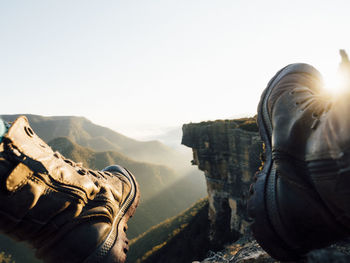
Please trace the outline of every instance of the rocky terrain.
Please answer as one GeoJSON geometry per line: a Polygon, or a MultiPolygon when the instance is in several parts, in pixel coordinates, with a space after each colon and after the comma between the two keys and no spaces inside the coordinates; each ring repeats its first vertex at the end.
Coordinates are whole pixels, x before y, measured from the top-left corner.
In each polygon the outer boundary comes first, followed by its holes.
{"type": "MultiPolygon", "coordinates": [[[[263,263],[279,262],[269,256],[253,238],[249,230],[250,219],[247,215],[246,206],[249,188],[254,175],[260,166],[260,157],[263,151],[262,142],[258,133],[255,118],[246,118],[235,120],[222,120],[185,124],[183,128],[182,144],[192,148],[193,152],[192,164],[197,165],[200,170],[204,172],[207,184],[209,204],[209,210],[208,214],[210,223],[209,237],[211,242],[220,246],[224,245],[223,249],[216,252],[209,251],[207,258],[201,261],[196,261],[192,263],[246,263],[250,262],[263,263]]],[[[304,260],[299,262],[308,263],[322,262],[327,263],[341,263],[350,262],[350,243],[348,239],[324,249],[311,251],[304,260]]]]}
{"type": "MultiPolygon", "coordinates": [[[[207,258],[202,261],[195,261],[192,263],[263,263],[280,263],[280,262],[270,257],[259,245],[251,236],[247,237],[244,237],[233,243],[227,244],[223,250],[215,253],[210,251],[207,258]]],[[[347,240],[333,245],[327,248],[312,251],[307,255],[306,259],[295,262],[288,262],[292,263],[346,263],[350,262],[350,244],[347,240]]]]}

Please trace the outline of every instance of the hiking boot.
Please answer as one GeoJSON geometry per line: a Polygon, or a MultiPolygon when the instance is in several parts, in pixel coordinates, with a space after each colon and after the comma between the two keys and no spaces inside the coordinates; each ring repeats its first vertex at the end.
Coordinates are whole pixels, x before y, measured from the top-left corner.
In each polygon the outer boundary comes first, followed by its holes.
{"type": "Polygon", "coordinates": [[[119,166],[111,166],[102,171],[94,171],[86,169],[70,160],[66,159],[57,152],[53,152],[51,148],[34,133],[25,117],[19,117],[12,125],[4,137],[0,145],[0,231],[16,240],[27,242],[36,249],[36,256],[47,262],[124,262],[128,248],[128,242],[126,235],[127,221],[134,213],[139,201],[139,189],[134,177],[130,172],[119,166]]]}
{"type": "Polygon", "coordinates": [[[252,187],[252,195],[248,203],[248,212],[253,219],[252,230],[254,235],[261,246],[273,257],[279,260],[285,261],[301,259],[310,250],[323,247],[350,235],[350,157],[349,153],[350,139],[350,111],[349,95],[339,99],[333,104],[330,98],[322,92],[322,81],[319,72],[311,66],[306,64],[291,64],[279,71],[269,83],[262,95],[258,108],[258,121],[259,131],[265,147],[265,158],[262,169],[257,175],[255,183],[252,187]]]}

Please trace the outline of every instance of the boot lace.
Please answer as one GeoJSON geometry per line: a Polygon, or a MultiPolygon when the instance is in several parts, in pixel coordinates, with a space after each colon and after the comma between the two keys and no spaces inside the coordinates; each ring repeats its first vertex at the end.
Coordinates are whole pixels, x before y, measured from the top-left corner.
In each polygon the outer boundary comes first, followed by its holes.
{"type": "Polygon", "coordinates": [[[301,110],[304,111],[309,108],[312,108],[312,113],[311,118],[312,116],[313,121],[311,125],[311,129],[316,129],[316,128],[320,122],[322,115],[327,113],[331,108],[333,103],[330,96],[325,94],[316,94],[311,90],[308,88],[304,87],[300,87],[295,89],[291,92],[291,95],[294,95],[296,93],[307,93],[310,95],[308,96],[303,96],[301,100],[296,101],[295,105],[297,106],[301,106],[301,110]]]}

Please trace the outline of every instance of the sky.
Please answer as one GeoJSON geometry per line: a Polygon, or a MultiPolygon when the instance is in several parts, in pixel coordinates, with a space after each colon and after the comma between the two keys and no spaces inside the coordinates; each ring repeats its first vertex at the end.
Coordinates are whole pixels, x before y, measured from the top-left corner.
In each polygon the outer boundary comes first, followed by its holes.
{"type": "Polygon", "coordinates": [[[268,82],[279,69],[290,63],[303,62],[312,64],[322,72],[330,84],[340,61],[339,48],[350,50],[350,1],[279,0],[271,1],[231,0],[98,0],[0,0],[0,70],[1,114],[28,113],[48,116],[55,115],[68,115],[83,116],[100,125],[106,126],[135,138],[142,138],[185,123],[255,115],[260,95],[268,82]]]}

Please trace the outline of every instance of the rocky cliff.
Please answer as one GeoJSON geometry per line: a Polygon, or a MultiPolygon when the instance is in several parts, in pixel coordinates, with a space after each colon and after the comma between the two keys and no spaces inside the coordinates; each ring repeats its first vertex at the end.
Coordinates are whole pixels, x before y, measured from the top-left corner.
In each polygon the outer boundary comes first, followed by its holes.
{"type": "MultiPolygon", "coordinates": [[[[225,244],[224,249],[218,252],[209,252],[208,257],[201,263],[246,263],[250,262],[261,263],[273,263],[278,262],[269,256],[257,243],[249,232],[249,225],[250,221],[247,215],[246,205],[249,194],[249,187],[253,180],[253,176],[259,168],[263,145],[258,132],[255,117],[235,120],[221,120],[187,124],[183,125],[183,133],[182,144],[192,148],[193,152],[192,164],[197,165],[199,169],[203,171],[206,178],[209,202],[210,240],[219,247],[225,244]]],[[[299,263],[312,263],[321,262],[326,263],[337,262],[341,263],[350,262],[350,240],[345,240],[324,249],[312,251],[308,254],[306,259],[299,263]]],[[[198,260],[192,263],[199,263],[198,260]]]]}
{"type": "Polygon", "coordinates": [[[229,240],[235,240],[248,230],[249,220],[247,216],[246,205],[252,178],[260,165],[260,156],[262,152],[262,142],[258,134],[255,118],[246,118],[237,120],[222,120],[197,123],[192,123],[183,125],[183,133],[182,144],[192,148],[193,150],[193,157],[192,164],[197,165],[199,169],[203,171],[206,179],[209,201],[209,219],[211,224],[210,237],[214,244],[221,245],[229,240]]]}

